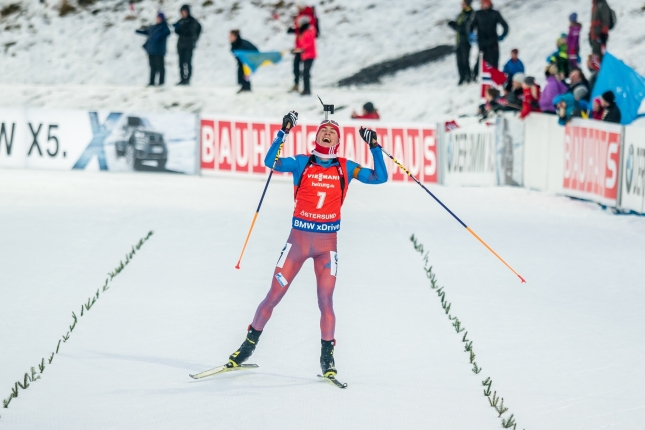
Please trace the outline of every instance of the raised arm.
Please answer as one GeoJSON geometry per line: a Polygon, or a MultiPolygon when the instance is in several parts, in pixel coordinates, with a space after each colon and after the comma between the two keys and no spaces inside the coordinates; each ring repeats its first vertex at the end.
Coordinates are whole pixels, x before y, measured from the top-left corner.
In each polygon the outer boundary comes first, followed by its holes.
{"type": "Polygon", "coordinates": [[[361,128],[359,132],[364,141],[369,144],[374,161],[374,169],[365,168],[358,165],[357,164],[351,168],[353,177],[366,184],[381,184],[387,182],[388,178],[388,175],[382,152],[378,144],[378,137],[375,131],[363,128],[361,128]],[[356,168],[361,169],[356,172],[356,168]]]}
{"type": "Polygon", "coordinates": [[[279,172],[295,172],[299,169],[295,158],[293,157],[279,158],[278,152],[283,141],[288,137],[288,133],[291,128],[296,125],[298,116],[297,112],[293,111],[283,117],[282,129],[277,134],[265,157],[264,163],[266,167],[271,168],[279,172]]]}

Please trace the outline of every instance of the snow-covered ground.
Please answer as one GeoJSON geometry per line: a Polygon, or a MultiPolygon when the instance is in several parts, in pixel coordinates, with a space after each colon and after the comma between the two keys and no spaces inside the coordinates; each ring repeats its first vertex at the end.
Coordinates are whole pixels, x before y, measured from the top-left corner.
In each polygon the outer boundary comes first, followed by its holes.
{"type": "MultiPolygon", "coordinates": [[[[278,66],[262,68],[253,78],[254,94],[235,95],[235,62],[231,54],[227,36],[229,29],[240,28],[243,35],[264,50],[290,50],[294,37],[285,33],[295,6],[290,2],[218,0],[211,6],[193,5],[194,15],[202,22],[204,31],[194,55],[193,88],[173,88],[178,79],[175,35],[168,42],[166,89],[146,89],[148,66],[142,46],[144,38],[133,33],[141,24],[150,24],[160,7],[173,23],[178,19],[180,6],[186,0],[144,1],[135,4],[135,13],[131,14],[124,0],[103,0],[64,17],[58,17],[58,0],[42,3],[13,0],[22,4],[23,11],[0,20],[0,40],[2,68],[0,72],[0,105],[21,106],[160,111],[182,111],[265,116],[292,109],[319,113],[320,107],[316,99],[285,93],[292,83],[290,54],[278,66]]],[[[338,113],[338,119],[346,119],[369,99],[379,108],[384,119],[390,121],[434,121],[445,115],[473,114],[479,99],[479,87],[473,85],[458,89],[455,85],[458,80],[454,57],[384,79],[382,84],[351,90],[333,87],[334,83],[366,66],[407,53],[454,41],[454,34],[445,23],[459,12],[458,3],[439,0],[411,0],[394,4],[388,0],[354,0],[350,2],[323,0],[317,6],[323,33],[318,41],[319,57],[313,67],[313,88],[326,102],[347,107],[338,113]]],[[[502,63],[507,60],[510,49],[518,47],[529,72],[542,81],[546,56],[555,50],[555,39],[568,29],[568,15],[576,10],[586,32],[589,28],[591,4],[589,0],[499,0],[494,3],[511,25],[510,35],[500,46],[502,63]]],[[[610,0],[618,15],[618,25],[610,35],[609,50],[645,74],[645,35],[641,23],[645,15],[644,0],[610,0]]],[[[583,59],[591,52],[584,36],[581,45],[583,59]]],[[[473,64],[477,52],[473,49],[473,64]]]]}
{"type": "Polygon", "coordinates": [[[344,392],[317,380],[319,347],[318,311],[311,262],[307,263],[268,325],[252,360],[262,364],[257,371],[235,373],[193,382],[187,375],[220,364],[242,342],[245,328],[267,290],[274,265],[288,232],[293,193],[289,182],[272,182],[240,272],[233,268],[264,183],[260,181],[166,175],[0,170],[0,327],[0,397],[7,398],[15,381],[52,352],[81,304],[103,284],[105,277],[138,239],[152,229],[156,232],[84,317],[44,374],[5,409],[0,409],[0,427],[30,429],[319,428],[406,428],[469,429],[500,428],[500,420],[484,395],[481,381],[488,376],[522,429],[640,429],[645,421],[643,302],[645,220],[641,217],[612,215],[595,205],[516,188],[431,188],[529,281],[524,285],[416,186],[389,184],[378,186],[351,185],[339,238],[340,268],[334,303],[338,320],[336,358],[340,377],[350,384],[344,392]],[[423,272],[423,262],[408,239],[414,232],[429,251],[429,260],[456,314],[468,330],[482,373],[473,375],[467,354],[423,272]]]}

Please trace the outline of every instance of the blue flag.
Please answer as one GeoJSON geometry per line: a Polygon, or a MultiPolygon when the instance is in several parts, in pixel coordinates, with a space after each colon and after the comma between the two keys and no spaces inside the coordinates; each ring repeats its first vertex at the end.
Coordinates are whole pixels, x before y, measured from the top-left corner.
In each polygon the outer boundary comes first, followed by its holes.
{"type": "Polygon", "coordinates": [[[264,52],[241,50],[234,50],[233,54],[242,62],[244,74],[247,78],[259,68],[266,65],[276,64],[282,60],[282,52],[264,52]]]}
{"type": "Polygon", "coordinates": [[[616,99],[616,103],[621,112],[621,123],[625,125],[634,121],[638,116],[638,112],[642,102],[645,97],[645,78],[641,76],[633,69],[628,66],[623,62],[610,54],[606,53],[603,58],[601,68],[598,75],[596,83],[593,89],[592,100],[598,96],[609,90],[614,92],[616,99]]]}

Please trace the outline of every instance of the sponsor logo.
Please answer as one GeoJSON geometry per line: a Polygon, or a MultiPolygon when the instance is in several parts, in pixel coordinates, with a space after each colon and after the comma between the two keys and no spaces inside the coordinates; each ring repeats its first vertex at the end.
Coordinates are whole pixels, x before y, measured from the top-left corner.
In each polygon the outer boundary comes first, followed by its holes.
{"type": "Polygon", "coordinates": [[[453,132],[448,134],[447,151],[447,167],[449,172],[472,173],[488,173],[495,172],[495,159],[494,136],[489,133],[475,133],[453,132]]]}
{"type": "Polygon", "coordinates": [[[340,177],[336,175],[328,175],[320,173],[316,174],[308,174],[307,177],[309,179],[316,179],[320,182],[324,180],[336,180],[336,181],[340,180],[340,177]]]}
{"type": "Polygon", "coordinates": [[[330,269],[330,273],[335,277],[337,276],[338,262],[338,255],[335,251],[330,251],[331,265],[330,269]]]}
{"type": "Polygon", "coordinates": [[[325,220],[334,219],[338,216],[337,215],[336,213],[328,214],[314,214],[303,211],[301,211],[300,214],[301,216],[312,219],[320,219],[325,220]]]}
{"type": "Polygon", "coordinates": [[[275,276],[275,277],[278,282],[283,288],[288,285],[289,282],[286,279],[282,274],[283,273],[277,273],[275,276]]]}
{"type": "Polygon", "coordinates": [[[291,248],[292,244],[288,243],[287,242],[282,251],[278,261],[275,267],[282,268],[287,258],[291,248]]]}
{"type": "Polygon", "coordinates": [[[634,163],[634,146],[630,144],[630,146],[626,163],[626,170],[625,175],[626,179],[627,191],[630,194],[633,177],[634,163]]]}
{"type": "Polygon", "coordinates": [[[294,218],[293,221],[293,228],[300,230],[316,232],[337,232],[340,228],[340,220],[333,223],[324,223],[310,222],[294,218]]]}
{"type": "Polygon", "coordinates": [[[312,182],[311,185],[315,187],[331,188],[335,188],[335,184],[316,182],[312,182]]]}

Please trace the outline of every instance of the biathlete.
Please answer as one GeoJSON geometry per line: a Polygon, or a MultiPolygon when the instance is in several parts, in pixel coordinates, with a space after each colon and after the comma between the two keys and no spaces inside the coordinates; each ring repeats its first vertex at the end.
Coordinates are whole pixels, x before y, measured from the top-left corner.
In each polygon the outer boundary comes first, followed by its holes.
{"type": "Polygon", "coordinates": [[[229,367],[237,367],[248,359],[255,350],[261,334],[275,307],[285,295],[305,261],[309,258],[313,259],[317,285],[318,302],[321,313],[320,325],[321,333],[321,354],[320,361],[323,377],[334,378],[337,372],[333,355],[335,343],[335,315],[333,309],[333,293],[335,287],[338,263],[337,246],[337,233],[340,228],[342,206],[350,183],[354,179],[366,184],[381,184],[387,181],[388,176],[382,153],[379,147],[376,132],[362,127],[359,132],[364,141],[369,145],[374,161],[374,170],[366,168],[352,161],[337,156],[340,140],[339,126],[335,121],[326,120],[321,123],[316,134],[315,148],[310,155],[301,154],[294,157],[277,158],[280,146],[289,131],[297,123],[297,112],[292,112],[284,116],[282,125],[265,158],[265,165],[270,168],[275,164],[274,170],[293,173],[295,207],[292,220],[292,229],[275,268],[270,290],[258,307],[253,320],[248,329],[246,338],[238,350],[229,357],[229,367]]]}

